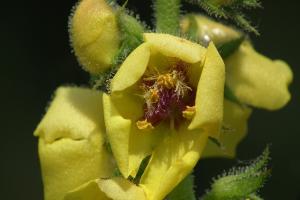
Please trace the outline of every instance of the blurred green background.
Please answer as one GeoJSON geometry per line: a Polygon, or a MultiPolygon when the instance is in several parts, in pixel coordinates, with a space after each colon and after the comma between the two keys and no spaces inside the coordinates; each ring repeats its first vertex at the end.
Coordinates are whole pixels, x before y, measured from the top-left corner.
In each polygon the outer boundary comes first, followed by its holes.
{"type": "MultiPolygon", "coordinates": [[[[1,178],[0,199],[16,199],[41,200],[43,195],[42,184],[37,153],[37,139],[33,137],[32,133],[42,116],[55,88],[63,84],[87,85],[88,75],[80,69],[74,56],[69,46],[67,27],[68,16],[72,7],[77,1],[65,0],[63,1],[8,1],[2,2],[0,15],[1,25],[1,43],[0,48],[1,54],[1,142],[0,149],[1,155],[0,172],[1,178]]],[[[299,104],[300,98],[300,81],[299,54],[300,40],[299,5],[296,0],[286,1],[277,1],[265,0],[262,5],[266,8],[251,13],[253,20],[258,26],[261,36],[257,37],[251,35],[257,49],[272,58],[280,58],[286,60],[291,66],[295,76],[294,81],[290,88],[293,95],[292,101],[284,109],[274,112],[269,112],[262,110],[255,110],[249,122],[249,133],[247,137],[240,145],[238,149],[238,160],[248,160],[259,155],[267,144],[271,144],[272,160],[272,177],[261,192],[262,196],[269,200],[286,199],[291,200],[300,199],[300,108],[299,104]]],[[[200,160],[196,171],[197,191],[199,196],[207,188],[213,177],[237,163],[237,160],[216,159],[200,160]]],[[[150,23],[154,21],[151,12],[151,0],[129,0],[129,8],[140,13],[141,19],[150,23]]]]}

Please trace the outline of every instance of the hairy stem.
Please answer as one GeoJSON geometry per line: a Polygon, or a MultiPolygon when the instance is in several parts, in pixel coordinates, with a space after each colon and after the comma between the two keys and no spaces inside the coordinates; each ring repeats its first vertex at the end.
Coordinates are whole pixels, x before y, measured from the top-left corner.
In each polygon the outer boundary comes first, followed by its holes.
{"type": "Polygon", "coordinates": [[[155,8],[156,29],[157,33],[158,32],[166,33],[176,35],[179,33],[179,28],[180,8],[180,0],[156,0],[154,8],[155,8]]]}

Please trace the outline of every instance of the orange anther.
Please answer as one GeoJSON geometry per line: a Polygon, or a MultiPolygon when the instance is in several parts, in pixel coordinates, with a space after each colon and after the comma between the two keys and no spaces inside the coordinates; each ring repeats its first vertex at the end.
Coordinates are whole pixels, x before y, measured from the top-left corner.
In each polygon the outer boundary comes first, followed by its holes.
{"type": "Polygon", "coordinates": [[[153,125],[147,121],[147,119],[143,120],[140,120],[136,122],[136,124],[138,128],[138,129],[142,130],[149,129],[154,129],[153,125]]]}

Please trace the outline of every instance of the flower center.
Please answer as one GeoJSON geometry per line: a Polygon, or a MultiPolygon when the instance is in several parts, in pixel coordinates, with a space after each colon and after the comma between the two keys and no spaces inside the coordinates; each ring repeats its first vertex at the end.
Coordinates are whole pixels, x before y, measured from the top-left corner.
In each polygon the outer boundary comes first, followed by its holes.
{"type": "Polygon", "coordinates": [[[157,71],[154,73],[147,73],[150,75],[145,75],[142,79],[141,87],[143,91],[143,97],[145,101],[144,108],[144,114],[141,120],[137,121],[137,128],[142,129],[152,128],[157,125],[163,121],[168,121],[175,125],[175,127],[179,127],[179,122],[184,118],[191,119],[195,112],[194,103],[195,105],[195,91],[189,83],[187,73],[188,65],[180,61],[170,67],[168,71],[161,73],[157,71]]]}

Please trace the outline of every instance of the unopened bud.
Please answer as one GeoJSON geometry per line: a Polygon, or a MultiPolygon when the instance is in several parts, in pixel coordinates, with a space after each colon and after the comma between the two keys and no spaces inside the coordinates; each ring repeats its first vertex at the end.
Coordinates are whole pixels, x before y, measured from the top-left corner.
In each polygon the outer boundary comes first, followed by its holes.
{"type": "Polygon", "coordinates": [[[195,21],[198,28],[197,33],[197,39],[201,42],[205,44],[209,44],[210,41],[212,41],[217,45],[225,43],[230,41],[234,39],[240,38],[242,34],[233,28],[230,27],[217,22],[212,19],[209,19],[211,18],[200,15],[193,15],[189,14],[181,20],[181,29],[183,33],[187,33],[190,26],[191,21],[190,23],[191,16],[193,17],[195,21]]]}
{"type": "Polygon", "coordinates": [[[76,8],[70,20],[70,25],[69,29],[71,42],[74,49],[75,54],[79,62],[85,70],[93,74],[101,73],[110,67],[112,60],[116,53],[118,49],[119,45],[119,34],[116,14],[114,12],[113,8],[109,6],[105,0],[82,0],[76,8]]]}

